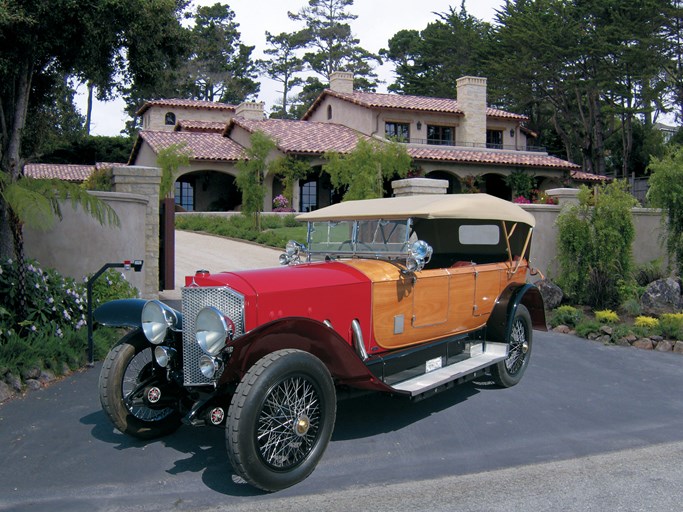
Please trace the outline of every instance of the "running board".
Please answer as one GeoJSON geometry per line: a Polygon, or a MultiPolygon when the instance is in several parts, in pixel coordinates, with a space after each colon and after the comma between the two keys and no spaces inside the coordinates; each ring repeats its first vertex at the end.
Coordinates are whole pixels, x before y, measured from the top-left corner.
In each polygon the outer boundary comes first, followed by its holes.
{"type": "Polygon", "coordinates": [[[414,397],[476,372],[506,359],[508,345],[503,343],[486,342],[485,345],[479,344],[472,347],[470,351],[470,358],[448,366],[440,368],[407,380],[393,384],[393,388],[414,397]]]}

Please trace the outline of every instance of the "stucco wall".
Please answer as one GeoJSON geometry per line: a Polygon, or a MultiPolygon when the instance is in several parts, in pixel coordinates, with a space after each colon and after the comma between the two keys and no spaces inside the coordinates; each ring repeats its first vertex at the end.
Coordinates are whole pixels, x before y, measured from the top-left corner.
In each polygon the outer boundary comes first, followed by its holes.
{"type": "MultiPolygon", "coordinates": [[[[28,229],[24,230],[26,256],[39,260],[42,266],[56,269],[62,274],[80,280],[100,269],[105,263],[139,259],[145,260],[145,214],[148,201],[146,197],[136,194],[127,194],[103,192],[91,192],[96,196],[108,203],[116,212],[120,219],[121,227],[102,226],[92,217],[81,210],[74,210],[68,202],[62,205],[63,220],[57,222],[53,228],[46,232],[28,229]]],[[[149,270],[146,261],[141,272],[127,271],[125,275],[128,281],[144,293],[145,273],[149,270]]]]}
{"type": "MultiPolygon", "coordinates": [[[[530,257],[532,266],[539,269],[546,277],[557,278],[559,268],[556,256],[558,234],[555,222],[562,209],[560,205],[521,205],[523,209],[534,215],[536,222],[533,236],[532,249],[530,257]]],[[[643,264],[658,259],[665,263],[667,262],[666,251],[661,242],[661,237],[663,230],[661,223],[661,211],[656,209],[636,208],[632,210],[636,233],[636,237],[633,244],[633,257],[636,264],[643,264]]]]}
{"type": "Polygon", "coordinates": [[[175,114],[176,118],[176,122],[182,120],[197,120],[213,122],[222,122],[227,123],[235,114],[234,110],[186,108],[174,106],[167,106],[152,106],[143,114],[143,129],[148,130],[174,131],[176,125],[165,125],[165,119],[166,113],[171,112],[175,114]]]}

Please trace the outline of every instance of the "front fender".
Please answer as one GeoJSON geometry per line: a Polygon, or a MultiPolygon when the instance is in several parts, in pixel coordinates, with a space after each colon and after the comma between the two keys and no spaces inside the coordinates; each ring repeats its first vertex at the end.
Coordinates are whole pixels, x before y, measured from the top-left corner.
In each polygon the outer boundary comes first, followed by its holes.
{"type": "Polygon", "coordinates": [[[283,349],[297,349],[308,352],[322,361],[326,366],[337,383],[357,388],[388,392],[392,390],[374,376],[349,344],[335,331],[324,324],[308,318],[300,317],[290,317],[265,324],[247,333],[232,344],[233,349],[220,382],[239,381],[252,365],[271,352],[283,349]]]}
{"type": "Polygon", "coordinates": [[[512,324],[512,320],[519,304],[523,304],[529,311],[534,329],[547,331],[547,327],[543,299],[539,290],[535,285],[528,283],[521,285],[517,285],[513,284],[507,287],[500,296],[495,305],[487,324],[486,338],[492,341],[504,342],[508,339],[508,335],[512,324]]]}
{"type": "MultiPolygon", "coordinates": [[[[120,299],[108,302],[97,308],[94,312],[94,319],[101,325],[112,327],[123,327],[142,328],[141,317],[143,306],[149,301],[144,299],[120,299]]],[[[178,328],[182,327],[182,314],[176,310],[174,310],[178,318],[178,328]]]]}

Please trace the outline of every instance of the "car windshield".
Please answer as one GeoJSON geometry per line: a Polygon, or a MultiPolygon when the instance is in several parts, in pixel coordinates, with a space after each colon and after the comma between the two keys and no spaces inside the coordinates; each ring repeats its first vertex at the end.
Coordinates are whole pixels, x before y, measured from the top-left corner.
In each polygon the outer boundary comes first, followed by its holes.
{"type": "Polygon", "coordinates": [[[366,255],[374,255],[383,257],[404,256],[407,252],[411,223],[409,219],[399,220],[381,220],[341,221],[326,221],[308,222],[308,245],[309,253],[320,255],[335,255],[346,256],[359,254],[366,255]]]}

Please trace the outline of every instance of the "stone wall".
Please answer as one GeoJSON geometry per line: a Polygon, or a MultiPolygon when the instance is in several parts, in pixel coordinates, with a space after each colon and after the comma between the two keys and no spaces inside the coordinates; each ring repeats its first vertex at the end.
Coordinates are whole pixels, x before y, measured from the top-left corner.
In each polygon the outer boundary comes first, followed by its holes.
{"type": "Polygon", "coordinates": [[[157,298],[159,287],[159,220],[160,206],[159,190],[162,174],[161,169],[154,167],[126,166],[126,167],[113,167],[113,178],[114,190],[118,192],[139,194],[147,198],[144,227],[142,233],[131,233],[132,237],[144,235],[145,260],[144,267],[144,288],[143,297],[148,298],[157,298]]]}

